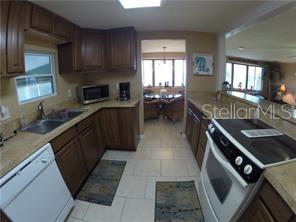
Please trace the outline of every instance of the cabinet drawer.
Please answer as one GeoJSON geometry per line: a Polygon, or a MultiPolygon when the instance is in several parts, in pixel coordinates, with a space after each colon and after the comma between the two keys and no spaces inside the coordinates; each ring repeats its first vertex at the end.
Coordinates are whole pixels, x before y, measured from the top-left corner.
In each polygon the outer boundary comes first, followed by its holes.
{"type": "Polygon", "coordinates": [[[77,125],[78,131],[79,133],[86,129],[86,128],[92,124],[96,123],[95,122],[95,120],[94,115],[92,115],[88,117],[80,122],[79,121],[78,127],[77,125]]]}
{"type": "Polygon", "coordinates": [[[293,215],[293,213],[289,207],[284,201],[282,198],[272,186],[268,181],[265,181],[259,193],[260,198],[262,199],[264,203],[272,214],[276,221],[290,221],[293,215]]]}
{"type": "Polygon", "coordinates": [[[56,153],[57,152],[71,140],[75,137],[76,137],[77,133],[75,127],[72,127],[51,141],[51,144],[53,148],[54,153],[56,153]]]}

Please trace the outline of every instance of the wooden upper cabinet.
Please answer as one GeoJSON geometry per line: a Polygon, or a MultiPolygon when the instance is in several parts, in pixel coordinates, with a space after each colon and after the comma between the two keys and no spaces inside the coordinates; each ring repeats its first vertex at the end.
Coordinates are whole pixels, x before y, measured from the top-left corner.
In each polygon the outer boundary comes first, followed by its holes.
{"type": "Polygon", "coordinates": [[[136,44],[137,46],[136,32],[134,28],[130,27],[131,28],[125,28],[113,29],[108,31],[108,51],[109,49],[108,56],[108,68],[112,70],[136,70],[136,44]]]}
{"type": "Polygon", "coordinates": [[[83,29],[83,34],[82,49],[83,55],[83,69],[86,70],[97,70],[104,69],[105,67],[104,45],[105,36],[105,32],[103,31],[94,30],[90,29],[83,29]]]}
{"type": "Polygon", "coordinates": [[[43,8],[36,5],[33,5],[32,8],[31,23],[31,27],[36,29],[47,33],[51,33],[53,32],[54,22],[54,14],[51,12],[43,8]]]}
{"type": "Polygon", "coordinates": [[[57,15],[55,15],[54,22],[54,26],[53,33],[56,35],[66,39],[70,41],[72,37],[73,24],[65,19],[57,15]]]}
{"type": "Polygon", "coordinates": [[[0,23],[1,21],[0,38],[0,75],[6,73],[6,42],[7,28],[8,22],[9,2],[7,1],[2,1],[0,2],[1,12],[1,18],[0,23]]]}
{"type": "Polygon", "coordinates": [[[59,68],[60,74],[79,72],[82,70],[82,56],[81,52],[82,48],[82,34],[81,30],[78,26],[74,26],[73,31],[73,33],[72,42],[67,43],[59,45],[58,48],[58,52],[59,58],[58,56],[59,62],[59,68]]]}
{"type": "Polygon", "coordinates": [[[7,74],[20,74],[24,73],[25,69],[24,64],[24,32],[25,18],[24,20],[25,14],[25,3],[21,1],[11,1],[10,6],[8,21],[7,32],[7,41],[6,45],[7,55],[6,59],[7,61],[7,74]]]}

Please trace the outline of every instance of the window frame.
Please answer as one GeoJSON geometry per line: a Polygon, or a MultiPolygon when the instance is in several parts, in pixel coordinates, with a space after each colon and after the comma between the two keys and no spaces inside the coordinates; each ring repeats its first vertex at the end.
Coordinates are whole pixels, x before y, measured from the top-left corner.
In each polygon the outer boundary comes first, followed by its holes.
{"type": "MultiPolygon", "coordinates": [[[[172,61],[172,86],[170,87],[183,87],[181,86],[175,86],[175,61],[178,60],[182,60],[184,62],[184,66],[186,66],[186,59],[166,59],[166,61],[172,61]]],[[[152,86],[150,87],[154,87],[158,87],[158,85],[156,86],[155,83],[155,61],[162,60],[164,59],[142,59],[142,63],[144,61],[152,61],[152,86]]],[[[186,74],[184,71],[184,88],[186,84],[186,74]]],[[[143,85],[144,87],[148,87],[150,86],[144,86],[144,82],[143,81],[143,85]]]]}
{"type": "MultiPolygon", "coordinates": [[[[231,83],[230,83],[234,91],[240,91],[247,92],[251,91],[249,88],[248,90],[249,81],[248,83],[249,71],[249,67],[251,66],[255,67],[255,71],[257,67],[262,68],[262,66],[255,64],[248,64],[239,62],[235,62],[227,61],[226,63],[225,70],[227,67],[227,63],[230,63],[231,65],[231,83]],[[245,89],[240,90],[239,88],[235,88],[233,87],[234,75],[234,66],[235,64],[240,65],[245,65],[246,67],[246,80],[245,89]]],[[[261,89],[259,90],[252,90],[253,93],[254,92],[262,92],[263,88],[263,73],[260,74],[262,75],[261,82],[261,89]]],[[[226,79],[226,75],[225,76],[225,81],[226,79]]],[[[224,72],[226,73],[226,71],[224,72]]]]}
{"type": "Polygon", "coordinates": [[[50,58],[51,74],[31,74],[27,75],[24,73],[23,75],[15,77],[15,87],[19,105],[22,105],[40,100],[52,97],[57,96],[57,92],[56,73],[56,53],[51,51],[43,51],[29,50],[25,50],[24,53],[24,57],[26,54],[37,55],[48,55],[50,58]],[[17,89],[17,80],[20,79],[24,79],[28,77],[47,77],[50,76],[52,77],[53,87],[53,93],[49,95],[41,96],[26,100],[22,101],[20,101],[17,89]]]}

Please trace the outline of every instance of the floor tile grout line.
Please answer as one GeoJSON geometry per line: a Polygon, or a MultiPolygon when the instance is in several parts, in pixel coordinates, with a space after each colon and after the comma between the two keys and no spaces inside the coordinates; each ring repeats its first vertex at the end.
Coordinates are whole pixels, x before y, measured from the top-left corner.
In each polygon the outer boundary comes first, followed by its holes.
{"type": "Polygon", "coordinates": [[[124,203],[122,209],[122,210],[119,220],[119,222],[123,221],[122,220],[122,218],[124,211],[126,203],[126,198],[124,198],[124,203]]]}

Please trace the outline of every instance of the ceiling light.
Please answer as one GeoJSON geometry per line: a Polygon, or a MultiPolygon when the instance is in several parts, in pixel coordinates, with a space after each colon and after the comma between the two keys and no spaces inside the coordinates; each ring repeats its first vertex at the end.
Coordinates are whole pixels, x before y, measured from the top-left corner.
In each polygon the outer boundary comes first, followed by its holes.
{"type": "Polygon", "coordinates": [[[127,9],[137,8],[152,7],[160,7],[161,5],[161,0],[119,0],[119,1],[124,8],[127,9]]]}
{"type": "Polygon", "coordinates": [[[237,50],[245,50],[245,48],[241,46],[237,48],[239,49],[237,50]]]}

